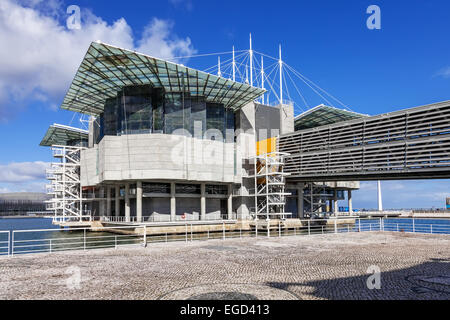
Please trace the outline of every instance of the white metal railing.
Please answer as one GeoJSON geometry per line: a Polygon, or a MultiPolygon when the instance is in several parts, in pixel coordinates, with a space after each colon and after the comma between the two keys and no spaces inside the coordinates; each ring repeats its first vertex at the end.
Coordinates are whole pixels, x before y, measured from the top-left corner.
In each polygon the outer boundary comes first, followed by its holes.
{"type": "Polygon", "coordinates": [[[4,256],[5,255],[9,256],[10,254],[11,243],[10,236],[10,231],[0,231],[0,256],[4,256]]]}
{"type": "Polygon", "coordinates": [[[62,230],[58,229],[20,230],[15,230],[12,232],[11,249],[11,256],[23,254],[38,253],[52,253],[62,251],[82,250],[112,248],[116,248],[126,246],[133,246],[140,245],[146,241],[143,239],[145,233],[135,232],[136,227],[110,227],[106,228],[67,228],[62,230]]]}
{"type": "Polygon", "coordinates": [[[235,224],[230,224],[224,221],[213,224],[200,226],[191,222],[186,222],[177,233],[161,233],[154,235],[149,233],[150,228],[144,225],[138,226],[126,226],[106,227],[26,230],[0,231],[0,254],[12,256],[16,255],[34,253],[52,253],[62,251],[99,249],[146,245],[150,243],[161,242],[184,241],[254,237],[272,237],[333,234],[356,232],[405,232],[450,235],[450,223],[436,223],[429,219],[396,219],[392,220],[381,218],[350,218],[342,219],[337,218],[333,219],[322,219],[302,220],[294,226],[289,226],[289,221],[281,220],[274,220],[270,221],[262,220],[252,221],[250,229],[239,227],[235,224]]]}
{"type": "Polygon", "coordinates": [[[94,217],[94,220],[98,218],[101,222],[124,223],[142,223],[153,222],[157,223],[180,222],[186,222],[221,221],[226,221],[230,220],[233,221],[237,219],[237,214],[233,212],[229,220],[228,214],[220,214],[208,215],[205,217],[201,218],[200,215],[176,215],[174,220],[170,215],[148,216],[144,216],[140,218],[133,216],[128,217],[120,216],[108,216],[94,217]]]}
{"type": "Polygon", "coordinates": [[[89,222],[93,220],[93,218],[89,213],[88,215],[76,216],[53,216],[52,218],[52,222],[54,223],[58,223],[74,221],[89,221],[89,222]]]}

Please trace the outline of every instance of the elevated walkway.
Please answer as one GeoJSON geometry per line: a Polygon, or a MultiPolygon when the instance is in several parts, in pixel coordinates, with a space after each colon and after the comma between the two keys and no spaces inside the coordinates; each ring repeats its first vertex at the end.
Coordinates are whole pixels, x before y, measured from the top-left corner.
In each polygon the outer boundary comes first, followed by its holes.
{"type": "Polygon", "coordinates": [[[352,120],[300,131],[280,136],[278,140],[278,148],[280,152],[289,153],[285,158],[284,172],[290,173],[289,180],[301,182],[322,181],[333,181],[419,179],[450,178],[450,101],[443,102],[389,113],[375,116],[352,120]]]}

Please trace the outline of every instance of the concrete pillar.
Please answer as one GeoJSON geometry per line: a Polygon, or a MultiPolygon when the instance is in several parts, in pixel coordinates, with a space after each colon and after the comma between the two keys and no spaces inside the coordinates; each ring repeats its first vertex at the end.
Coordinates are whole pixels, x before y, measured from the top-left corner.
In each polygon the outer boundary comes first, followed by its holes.
{"type": "Polygon", "coordinates": [[[176,185],[175,183],[171,183],[171,192],[170,205],[170,209],[171,221],[175,221],[176,219],[176,185]]]}
{"type": "Polygon", "coordinates": [[[101,186],[99,192],[100,190],[99,195],[100,198],[99,203],[99,215],[101,216],[105,216],[105,199],[104,201],[105,195],[105,187],[101,186]]]}
{"type": "Polygon", "coordinates": [[[350,190],[348,190],[348,205],[349,215],[352,215],[353,214],[352,199],[352,191],[350,190]]]}
{"type": "Polygon", "coordinates": [[[115,216],[118,217],[120,216],[120,186],[115,186],[115,216]]]}
{"type": "Polygon", "coordinates": [[[232,191],[232,184],[228,185],[228,191],[227,206],[227,210],[228,220],[232,220],[233,218],[232,214],[233,208],[233,204],[232,200],[233,196],[232,191]]]}
{"type": "Polygon", "coordinates": [[[303,194],[304,188],[304,184],[299,184],[297,190],[297,195],[298,193],[297,200],[297,204],[298,218],[302,219],[303,217],[304,219],[304,192],[303,194]]]}
{"type": "Polygon", "coordinates": [[[206,187],[205,183],[202,183],[201,186],[201,204],[200,202],[201,207],[200,209],[201,219],[199,220],[206,220],[206,187]]]}
{"type": "Polygon", "coordinates": [[[130,222],[130,195],[129,197],[130,190],[130,186],[128,182],[125,186],[125,220],[126,222],[130,222]]]}
{"type": "Polygon", "coordinates": [[[138,222],[142,222],[142,192],[143,194],[142,187],[142,181],[137,181],[136,188],[136,212],[137,220],[138,222]]]}
{"type": "Polygon", "coordinates": [[[106,188],[107,195],[106,196],[107,200],[106,207],[106,214],[109,218],[110,217],[112,213],[111,212],[111,188],[112,187],[108,186],[106,188]]]}
{"type": "Polygon", "coordinates": [[[338,190],[336,188],[334,191],[333,208],[333,213],[337,215],[339,211],[338,204],[337,194],[338,190]]]}
{"type": "Polygon", "coordinates": [[[378,202],[378,211],[383,211],[382,199],[381,184],[380,180],[379,179],[377,184],[378,202]]]}

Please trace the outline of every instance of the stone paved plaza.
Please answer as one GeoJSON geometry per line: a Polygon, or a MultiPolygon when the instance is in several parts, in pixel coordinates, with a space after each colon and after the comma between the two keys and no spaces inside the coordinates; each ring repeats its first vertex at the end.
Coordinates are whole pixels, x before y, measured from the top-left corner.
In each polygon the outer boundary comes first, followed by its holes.
{"type": "Polygon", "coordinates": [[[8,258],[0,258],[0,299],[228,299],[443,299],[450,299],[450,236],[391,233],[354,233],[274,238],[215,240],[188,243],[180,242],[152,244],[145,248],[129,248],[33,255],[8,258]],[[370,266],[378,266],[381,271],[381,289],[368,290],[366,283],[369,275],[367,271],[370,266]]]}

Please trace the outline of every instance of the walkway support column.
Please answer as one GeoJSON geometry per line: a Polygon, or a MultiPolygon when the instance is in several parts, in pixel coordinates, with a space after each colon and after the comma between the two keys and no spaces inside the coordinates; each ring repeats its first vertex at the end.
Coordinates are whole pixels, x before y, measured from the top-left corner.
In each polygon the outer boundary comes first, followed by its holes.
{"type": "Polygon", "coordinates": [[[136,186],[136,210],[137,222],[142,222],[142,193],[143,195],[142,188],[142,181],[137,181],[136,186]]]}
{"type": "Polygon", "coordinates": [[[114,198],[115,204],[115,213],[116,217],[120,217],[120,186],[116,186],[115,195],[115,200],[114,198]]]}
{"type": "Polygon", "coordinates": [[[377,185],[378,204],[378,211],[383,211],[382,199],[381,182],[382,181],[378,180],[377,185]]]}
{"type": "Polygon", "coordinates": [[[304,188],[304,184],[302,183],[303,184],[299,184],[297,190],[297,207],[298,217],[299,219],[303,219],[304,217],[304,192],[303,194],[304,188]]]}
{"type": "Polygon", "coordinates": [[[352,199],[352,190],[348,190],[348,205],[349,215],[352,215],[353,214],[352,199]]]}
{"type": "Polygon", "coordinates": [[[111,188],[112,187],[108,186],[106,188],[107,195],[106,196],[107,200],[106,207],[106,214],[109,218],[111,215],[111,188]]]}
{"type": "Polygon", "coordinates": [[[338,205],[338,199],[337,195],[338,191],[336,188],[334,191],[333,207],[333,211],[335,215],[338,215],[339,210],[338,205]]]}
{"type": "Polygon", "coordinates": [[[171,185],[171,189],[170,208],[170,219],[171,221],[175,221],[176,219],[176,184],[172,182],[171,185]]]}
{"type": "Polygon", "coordinates": [[[120,186],[116,185],[118,186],[115,186],[115,216],[118,217],[120,216],[120,186]]]}
{"type": "Polygon", "coordinates": [[[206,187],[205,183],[202,183],[201,186],[201,204],[200,202],[201,208],[201,219],[199,220],[206,220],[206,187]]]}
{"type": "Polygon", "coordinates": [[[125,220],[126,222],[130,222],[130,195],[129,197],[130,190],[130,186],[128,182],[125,186],[125,220]]]}
{"type": "Polygon", "coordinates": [[[99,215],[101,216],[105,216],[105,187],[103,186],[101,186],[99,192],[99,215]]]}
{"type": "Polygon", "coordinates": [[[232,220],[233,219],[232,204],[232,196],[233,198],[232,191],[232,184],[228,185],[228,193],[227,206],[227,210],[228,220],[232,220]]]}

